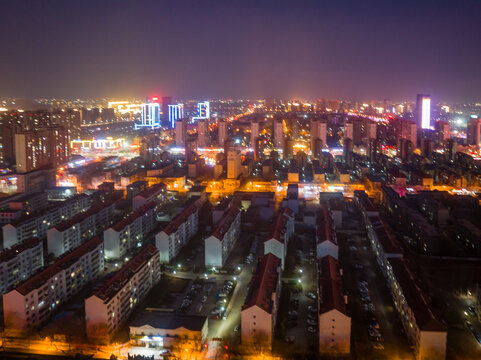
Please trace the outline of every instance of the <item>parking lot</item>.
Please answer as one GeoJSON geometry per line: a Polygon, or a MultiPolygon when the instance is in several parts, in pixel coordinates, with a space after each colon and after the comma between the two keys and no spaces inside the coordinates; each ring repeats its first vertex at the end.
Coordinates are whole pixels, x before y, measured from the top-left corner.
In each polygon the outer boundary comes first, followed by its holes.
{"type": "Polygon", "coordinates": [[[316,264],[316,255],[314,249],[314,239],[311,233],[298,233],[290,242],[286,262],[286,270],[282,278],[283,282],[278,317],[276,340],[273,347],[274,352],[277,350],[283,354],[289,354],[293,356],[315,356],[318,351],[317,303],[316,264]]]}
{"type": "Polygon", "coordinates": [[[338,237],[340,248],[340,259],[344,272],[344,286],[349,299],[348,306],[351,313],[352,323],[351,333],[352,351],[358,359],[389,359],[393,358],[404,359],[413,359],[413,354],[409,351],[410,346],[404,333],[402,324],[393,306],[391,297],[383,276],[378,266],[374,255],[365,236],[356,231],[351,236],[348,231],[338,237]]]}

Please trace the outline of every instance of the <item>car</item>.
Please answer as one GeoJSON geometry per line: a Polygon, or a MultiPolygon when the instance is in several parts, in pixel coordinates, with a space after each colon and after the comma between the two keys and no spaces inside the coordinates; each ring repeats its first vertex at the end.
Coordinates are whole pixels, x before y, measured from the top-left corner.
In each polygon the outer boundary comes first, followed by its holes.
{"type": "Polygon", "coordinates": [[[317,329],[315,327],[311,326],[310,325],[307,329],[308,332],[312,333],[316,333],[317,331],[317,329]]]}
{"type": "Polygon", "coordinates": [[[470,321],[466,321],[466,325],[472,332],[474,329],[474,328],[471,322],[470,321]]]}
{"type": "Polygon", "coordinates": [[[373,338],[379,338],[381,335],[379,331],[375,329],[370,328],[369,331],[369,336],[373,338]]]}
{"type": "Polygon", "coordinates": [[[367,303],[365,305],[364,303],[364,308],[367,312],[368,311],[374,312],[375,308],[373,304],[371,303],[367,303]]]}
{"type": "Polygon", "coordinates": [[[226,320],[227,319],[227,315],[225,312],[222,317],[222,320],[226,320]]]}
{"type": "Polygon", "coordinates": [[[371,344],[373,349],[378,350],[382,350],[384,349],[384,345],[382,343],[376,342],[374,342],[371,344]]]}
{"type": "Polygon", "coordinates": [[[308,313],[307,315],[308,319],[315,320],[317,319],[317,317],[311,313],[308,313]]]}
{"type": "Polygon", "coordinates": [[[220,315],[218,314],[211,316],[210,319],[216,320],[220,319],[220,315]]]}
{"type": "Polygon", "coordinates": [[[286,335],[285,340],[287,343],[291,343],[295,341],[295,336],[287,336],[286,335]]]}
{"type": "Polygon", "coordinates": [[[202,303],[205,303],[207,300],[207,296],[203,296],[201,300],[202,303]]]}
{"type": "Polygon", "coordinates": [[[308,308],[308,310],[312,312],[316,312],[318,311],[317,307],[315,307],[311,305],[309,305],[308,308]]]}
{"type": "Polygon", "coordinates": [[[468,307],[468,311],[471,315],[475,315],[476,314],[475,309],[476,308],[472,305],[471,305],[469,306],[468,307]]]}
{"type": "Polygon", "coordinates": [[[317,299],[317,295],[311,292],[309,292],[308,294],[307,292],[307,297],[308,297],[314,300],[317,299]]]}
{"type": "Polygon", "coordinates": [[[376,322],[371,322],[369,326],[374,328],[375,329],[379,330],[380,328],[379,324],[376,322]]]}
{"type": "Polygon", "coordinates": [[[240,324],[236,325],[234,328],[234,332],[238,332],[240,329],[240,324]]]}
{"type": "Polygon", "coordinates": [[[355,267],[357,270],[362,270],[363,269],[363,265],[362,265],[358,263],[357,264],[356,262],[355,267]]]}
{"type": "Polygon", "coordinates": [[[299,315],[298,314],[297,311],[293,310],[289,311],[288,310],[288,315],[295,316],[299,315]]]}
{"type": "Polygon", "coordinates": [[[307,324],[314,326],[318,325],[317,324],[317,322],[311,319],[308,319],[307,322],[307,324]]]}
{"type": "Polygon", "coordinates": [[[358,248],[354,245],[352,245],[348,248],[352,251],[356,251],[357,249],[358,248]]]}

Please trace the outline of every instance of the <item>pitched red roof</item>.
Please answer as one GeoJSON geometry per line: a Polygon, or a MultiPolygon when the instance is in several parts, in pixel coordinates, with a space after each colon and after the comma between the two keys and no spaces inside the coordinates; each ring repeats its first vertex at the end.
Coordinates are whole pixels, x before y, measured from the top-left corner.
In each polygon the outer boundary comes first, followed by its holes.
{"type": "Polygon", "coordinates": [[[68,267],[80,258],[94,249],[99,245],[103,243],[102,239],[95,237],[70,252],[66,253],[50,266],[44,268],[18,285],[15,289],[16,290],[23,295],[26,295],[33,290],[41,287],[46,282],[62,270],[68,267]]]}
{"type": "Polygon", "coordinates": [[[24,242],[6,250],[0,252],[0,263],[6,262],[10,260],[20,253],[36,246],[40,243],[42,242],[42,240],[38,238],[32,238],[24,242]]]}
{"type": "Polygon", "coordinates": [[[317,224],[317,228],[316,232],[317,242],[319,244],[325,241],[329,241],[337,245],[337,239],[336,234],[334,230],[334,223],[331,217],[328,209],[322,208],[320,211],[317,224]]]}
{"type": "Polygon", "coordinates": [[[275,220],[271,228],[268,238],[265,240],[267,241],[271,239],[275,239],[280,242],[284,242],[284,238],[283,234],[286,232],[287,228],[288,217],[293,217],[293,211],[287,207],[282,209],[278,212],[275,220]]]}
{"type": "Polygon", "coordinates": [[[279,269],[281,265],[281,259],[270,253],[259,258],[255,274],[253,275],[247,296],[244,304],[242,310],[253,306],[257,306],[269,313],[272,313],[272,295],[277,286],[279,274],[279,269]]]}
{"type": "Polygon", "coordinates": [[[101,285],[98,289],[94,291],[92,295],[102,299],[106,304],[135,274],[141,268],[156,254],[158,254],[158,251],[154,245],[148,244],[136,255],[130,260],[118,271],[101,285]]]}
{"type": "Polygon", "coordinates": [[[79,214],[70,219],[60,223],[52,227],[61,232],[66,230],[70,228],[72,226],[83,221],[85,219],[99,212],[103,209],[108,207],[112,205],[114,202],[113,200],[109,200],[109,201],[92,206],[88,211],[79,214]]]}
{"type": "Polygon", "coordinates": [[[145,190],[136,195],[135,197],[140,197],[147,198],[154,194],[158,192],[160,192],[164,189],[166,189],[166,185],[165,184],[161,182],[153,185],[145,190]]]}
{"type": "Polygon", "coordinates": [[[237,208],[233,207],[227,212],[219,222],[212,234],[212,236],[216,237],[217,239],[221,240],[226,232],[227,232],[239,213],[239,211],[237,208]]]}
{"type": "Polygon", "coordinates": [[[148,211],[156,206],[155,202],[150,202],[130,214],[130,215],[113,225],[111,228],[118,232],[119,232],[138,218],[142,216],[148,211]]]}
{"type": "Polygon", "coordinates": [[[166,228],[163,229],[163,232],[169,235],[175,232],[180,226],[183,222],[187,221],[188,217],[192,215],[193,213],[197,211],[196,201],[190,201],[195,197],[193,197],[187,202],[189,206],[185,206],[183,210],[168,224],[166,228]]]}
{"type": "Polygon", "coordinates": [[[319,285],[319,311],[321,314],[329,311],[335,309],[347,315],[346,305],[345,302],[339,263],[336,259],[329,255],[327,255],[320,259],[318,263],[319,285]]]}

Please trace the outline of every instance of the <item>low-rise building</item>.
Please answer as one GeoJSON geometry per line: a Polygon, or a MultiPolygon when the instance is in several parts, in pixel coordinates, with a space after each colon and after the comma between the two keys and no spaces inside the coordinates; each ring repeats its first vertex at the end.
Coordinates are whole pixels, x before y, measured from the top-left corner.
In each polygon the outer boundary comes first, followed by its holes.
{"type": "Polygon", "coordinates": [[[316,240],[317,244],[316,248],[317,252],[317,258],[319,259],[325,256],[329,255],[337,259],[338,259],[339,248],[337,240],[336,232],[334,222],[331,216],[330,211],[326,208],[321,208],[318,218],[316,230],[316,240]]]}
{"type": "Polygon", "coordinates": [[[136,210],[119,222],[103,231],[105,256],[111,259],[116,259],[123,258],[126,254],[128,250],[134,247],[140,247],[142,242],[153,229],[154,228],[156,212],[155,211],[156,204],[153,201],[136,210]]]}
{"type": "Polygon", "coordinates": [[[3,304],[5,328],[9,331],[20,331],[44,324],[59,306],[70,299],[76,294],[90,281],[97,278],[104,269],[103,243],[101,239],[94,238],[59,259],[51,265],[36,273],[13,289],[3,295],[3,304]]]}
{"type": "Polygon", "coordinates": [[[135,211],[140,208],[148,204],[153,202],[157,205],[162,205],[166,201],[167,191],[165,183],[159,183],[147,188],[143,191],[132,197],[132,201],[133,211],[135,211]]]}
{"type": "Polygon", "coordinates": [[[185,203],[183,208],[179,214],[160,232],[155,236],[156,246],[159,251],[160,259],[161,262],[167,262],[171,261],[197,232],[198,230],[198,217],[199,209],[201,205],[199,197],[192,197],[185,203]]]}
{"type": "Polygon", "coordinates": [[[85,309],[87,336],[91,338],[95,338],[103,340],[109,340],[115,332],[127,319],[134,309],[148,294],[160,279],[160,264],[158,251],[152,244],[146,246],[117,272],[109,278],[89,297],[85,301],[85,309]]]}
{"type": "Polygon", "coordinates": [[[338,261],[333,256],[327,255],[319,260],[318,267],[318,283],[319,335],[319,350],[321,354],[345,354],[350,352],[351,320],[346,308],[346,298],[343,291],[341,270],[338,261]]]}
{"type": "Polygon", "coordinates": [[[284,269],[287,250],[289,240],[294,231],[295,214],[290,208],[283,208],[278,213],[275,219],[268,237],[266,241],[264,241],[264,254],[271,253],[280,259],[282,264],[282,269],[284,269]]]}
{"type": "Polygon", "coordinates": [[[439,321],[432,311],[421,290],[414,276],[403,259],[399,258],[390,258],[387,273],[387,279],[395,307],[399,314],[406,334],[414,349],[416,359],[423,360],[440,360],[446,358],[447,328],[443,323],[439,321]]]}
{"type": "Polygon", "coordinates": [[[241,216],[240,212],[237,208],[232,207],[219,222],[211,235],[205,239],[205,267],[211,266],[222,267],[227,259],[239,236],[240,232],[241,216]]]}
{"type": "Polygon", "coordinates": [[[259,258],[258,264],[250,284],[246,299],[241,311],[241,340],[243,344],[253,343],[262,346],[271,347],[277,317],[277,313],[281,288],[281,279],[280,275],[281,267],[281,260],[274,255],[270,253],[259,258]]]}
{"type": "Polygon", "coordinates": [[[172,346],[180,342],[185,347],[193,349],[201,349],[202,345],[206,343],[208,332],[208,318],[205,316],[193,316],[162,312],[148,311],[144,311],[137,316],[130,324],[130,340],[133,345],[142,346],[148,346],[165,347],[172,346]]]}
{"type": "Polygon", "coordinates": [[[100,234],[104,228],[112,224],[115,208],[115,203],[111,200],[104,203],[100,203],[92,207],[86,212],[76,216],[71,219],[54,226],[47,231],[47,243],[48,253],[52,253],[57,257],[79,246],[85,241],[100,234]]]}
{"type": "Polygon", "coordinates": [[[22,281],[26,280],[30,276],[39,269],[44,266],[43,253],[43,244],[41,240],[37,238],[33,238],[6,251],[0,252],[0,294],[3,294],[6,290],[15,286],[22,281]]]}

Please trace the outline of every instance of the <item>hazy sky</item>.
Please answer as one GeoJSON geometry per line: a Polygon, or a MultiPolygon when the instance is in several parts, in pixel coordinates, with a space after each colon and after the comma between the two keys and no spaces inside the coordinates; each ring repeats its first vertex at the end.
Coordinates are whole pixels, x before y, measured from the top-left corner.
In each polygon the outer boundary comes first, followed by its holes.
{"type": "Polygon", "coordinates": [[[481,1],[416,1],[306,0],[238,1],[230,0],[154,1],[62,0],[0,1],[0,96],[29,97],[61,97],[65,98],[143,96],[154,94],[196,98],[280,97],[321,98],[414,100],[417,92],[430,93],[435,100],[456,101],[481,100],[481,1]]]}

